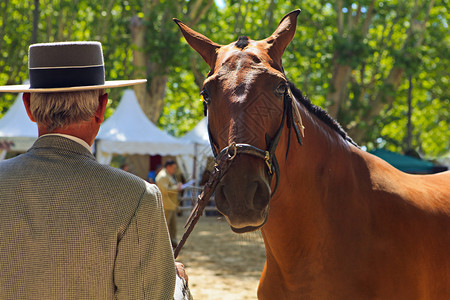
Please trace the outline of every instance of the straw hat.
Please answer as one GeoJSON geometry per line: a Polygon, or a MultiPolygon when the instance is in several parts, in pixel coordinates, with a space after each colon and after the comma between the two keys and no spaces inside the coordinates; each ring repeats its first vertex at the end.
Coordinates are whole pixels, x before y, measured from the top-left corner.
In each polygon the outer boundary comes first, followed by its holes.
{"type": "Polygon", "coordinates": [[[111,88],[135,85],[145,83],[147,79],[105,81],[104,61],[101,42],[59,42],[57,43],[46,43],[34,44],[29,47],[29,80],[30,84],[0,86],[0,92],[66,92],[97,89],[111,88]]]}

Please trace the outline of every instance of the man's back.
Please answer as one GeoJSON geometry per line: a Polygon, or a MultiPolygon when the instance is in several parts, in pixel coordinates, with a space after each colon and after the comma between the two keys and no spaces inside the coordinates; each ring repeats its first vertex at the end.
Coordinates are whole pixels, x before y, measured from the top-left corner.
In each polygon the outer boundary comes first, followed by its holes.
{"type": "Polygon", "coordinates": [[[175,281],[175,273],[170,242],[164,220],[160,194],[155,186],[148,184],[131,174],[97,163],[91,153],[81,145],[64,137],[44,136],[25,154],[0,164],[0,298],[26,298],[43,299],[56,298],[67,299],[71,298],[110,299],[116,296],[137,299],[172,299],[175,281]]]}

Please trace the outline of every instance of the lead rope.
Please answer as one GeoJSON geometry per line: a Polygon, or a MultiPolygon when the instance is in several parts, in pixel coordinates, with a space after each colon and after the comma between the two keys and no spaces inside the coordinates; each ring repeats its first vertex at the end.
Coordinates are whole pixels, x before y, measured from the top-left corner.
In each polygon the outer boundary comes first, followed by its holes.
{"type": "Polygon", "coordinates": [[[203,188],[202,193],[198,196],[197,201],[191,213],[186,222],[184,228],[187,228],[180,241],[174,251],[174,258],[176,259],[181,249],[190,235],[208,203],[210,198],[214,192],[217,185],[228,170],[233,160],[236,156],[237,152],[237,148],[234,142],[227,147],[227,151],[217,159],[212,173],[208,181],[203,188]]]}

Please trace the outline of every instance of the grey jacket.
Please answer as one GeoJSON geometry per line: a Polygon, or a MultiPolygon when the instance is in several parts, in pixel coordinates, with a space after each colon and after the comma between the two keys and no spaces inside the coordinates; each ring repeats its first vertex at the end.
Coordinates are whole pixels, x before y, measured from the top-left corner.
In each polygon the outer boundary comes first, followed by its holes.
{"type": "Polygon", "coordinates": [[[148,183],[133,175],[111,167],[99,164],[91,153],[81,145],[67,138],[56,136],[42,136],[26,153],[0,163],[0,299],[173,299],[176,274],[171,246],[165,221],[160,193],[156,186],[148,183]]]}

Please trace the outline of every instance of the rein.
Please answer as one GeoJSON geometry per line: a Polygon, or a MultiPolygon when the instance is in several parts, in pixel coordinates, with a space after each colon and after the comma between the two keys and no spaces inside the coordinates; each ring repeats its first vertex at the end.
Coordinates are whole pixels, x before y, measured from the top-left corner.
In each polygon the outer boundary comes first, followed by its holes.
{"type": "Polygon", "coordinates": [[[191,213],[186,222],[184,228],[187,228],[180,241],[174,251],[174,258],[176,259],[180,251],[202,214],[204,209],[208,203],[211,196],[214,192],[217,185],[226,173],[232,161],[236,157],[237,151],[236,144],[232,143],[220,158],[221,159],[216,159],[214,169],[208,181],[203,188],[202,193],[198,196],[197,201],[191,213]]]}

